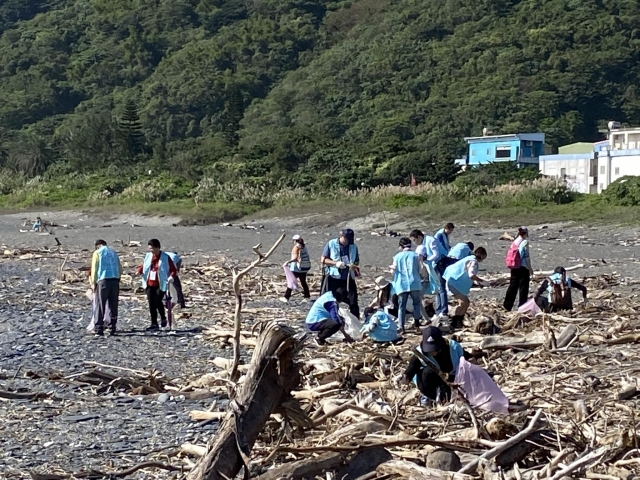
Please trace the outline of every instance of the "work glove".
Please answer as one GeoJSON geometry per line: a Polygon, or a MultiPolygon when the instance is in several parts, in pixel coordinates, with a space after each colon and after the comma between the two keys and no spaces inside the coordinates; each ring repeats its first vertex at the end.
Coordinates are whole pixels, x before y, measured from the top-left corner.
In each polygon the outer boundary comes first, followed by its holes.
{"type": "Polygon", "coordinates": [[[174,277],[172,276],[171,275],[168,279],[168,283],[174,283],[174,277]]]}
{"type": "Polygon", "coordinates": [[[338,269],[342,269],[346,268],[347,265],[343,262],[341,261],[337,261],[335,265],[338,269]]]}

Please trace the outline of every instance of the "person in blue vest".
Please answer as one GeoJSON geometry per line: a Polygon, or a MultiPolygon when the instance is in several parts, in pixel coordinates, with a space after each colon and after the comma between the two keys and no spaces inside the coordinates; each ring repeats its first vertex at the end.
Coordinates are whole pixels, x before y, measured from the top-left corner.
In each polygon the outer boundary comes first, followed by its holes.
{"type": "Polygon", "coordinates": [[[327,291],[336,292],[338,288],[342,288],[348,293],[344,300],[349,306],[350,312],[359,319],[359,310],[357,285],[355,279],[359,274],[359,254],[358,249],[355,243],[355,232],[351,229],[345,229],[340,232],[339,238],[330,240],[324,247],[321,258],[321,262],[325,270],[326,282],[323,286],[323,293],[327,291]]]}
{"type": "MultiPolygon", "coordinates": [[[[450,383],[454,382],[459,363],[461,357],[472,358],[457,341],[444,339],[441,332],[436,326],[430,326],[423,329],[421,343],[412,352],[412,356],[400,382],[407,384],[415,382],[421,393],[431,402],[441,402],[448,401],[451,397],[450,383]]],[[[420,401],[424,404],[428,402],[420,401]]]]}
{"type": "MultiPolygon", "coordinates": [[[[307,281],[307,274],[311,268],[310,256],[308,250],[302,237],[296,234],[292,238],[293,242],[293,246],[290,260],[284,263],[282,267],[289,269],[293,274],[295,278],[299,280],[303,291],[303,299],[310,299],[310,293],[307,281]]],[[[292,289],[288,287],[286,290],[284,295],[280,300],[287,304],[292,294],[292,289]]]]}
{"type": "Polygon", "coordinates": [[[440,249],[441,256],[447,256],[449,252],[450,248],[450,241],[449,237],[453,232],[455,227],[453,223],[449,222],[441,229],[436,232],[435,237],[438,242],[438,245],[440,249]]]}
{"type": "Polygon", "coordinates": [[[176,270],[176,274],[174,276],[174,287],[176,291],[177,295],[177,299],[172,299],[172,304],[179,304],[181,308],[186,308],[185,300],[179,274],[181,271],[182,263],[182,259],[177,252],[166,252],[171,259],[174,264],[176,270]]]}
{"type": "Polygon", "coordinates": [[[151,239],[148,243],[149,252],[145,256],[142,266],[138,266],[138,273],[142,275],[142,285],[145,290],[148,302],[151,319],[151,325],[145,330],[150,331],[158,331],[160,327],[166,327],[167,323],[164,305],[163,298],[170,282],[174,282],[174,278],[176,274],[176,268],[169,255],[161,250],[161,245],[158,239],[151,239]],[[158,326],[158,315],[160,316],[161,324],[158,326]]]}
{"type": "Polygon", "coordinates": [[[448,317],[448,302],[445,283],[442,278],[442,272],[437,268],[443,256],[438,242],[435,237],[424,235],[422,231],[416,229],[412,231],[409,236],[415,245],[425,247],[415,251],[422,256],[430,276],[430,283],[427,287],[436,294],[436,310],[432,321],[439,319],[444,319],[448,317]]]}
{"type": "Polygon", "coordinates": [[[474,281],[481,285],[489,284],[478,276],[478,264],[487,258],[487,251],[482,247],[477,247],[473,254],[466,257],[447,267],[443,276],[446,282],[446,286],[458,302],[455,314],[451,319],[451,328],[457,328],[461,326],[470,304],[468,296],[474,281]]]}
{"type": "Polygon", "coordinates": [[[394,256],[392,267],[394,274],[394,278],[392,283],[394,292],[398,295],[399,304],[398,309],[398,318],[401,332],[405,334],[405,326],[406,310],[409,298],[412,298],[414,325],[416,328],[420,328],[420,323],[422,307],[422,293],[421,262],[418,254],[411,250],[412,242],[410,238],[404,237],[399,240],[399,246],[402,251],[394,256]]]}
{"type": "Polygon", "coordinates": [[[559,266],[555,269],[553,274],[543,281],[536,293],[534,299],[543,312],[550,313],[565,310],[573,310],[573,304],[571,290],[574,288],[582,292],[583,302],[585,307],[587,303],[587,288],[578,282],[567,277],[567,273],[564,267],[559,266]]]}
{"type": "Polygon", "coordinates": [[[113,249],[109,248],[104,240],[100,239],[95,241],[95,249],[92,256],[90,275],[90,280],[92,289],[97,297],[97,318],[95,324],[94,334],[97,336],[104,336],[104,319],[107,303],[110,311],[110,336],[116,335],[116,328],[118,313],[119,293],[120,279],[122,275],[122,265],[118,255],[113,249]]]}
{"type": "Polygon", "coordinates": [[[364,311],[365,322],[360,331],[365,335],[369,336],[373,341],[382,343],[387,342],[394,342],[400,338],[398,334],[398,328],[392,316],[381,308],[366,307],[364,311]]]}
{"type": "Polygon", "coordinates": [[[305,323],[308,329],[313,332],[319,332],[315,342],[319,346],[325,345],[327,339],[335,334],[339,331],[343,333],[346,342],[351,342],[354,340],[344,331],[344,319],[340,316],[339,309],[339,303],[343,302],[347,297],[347,293],[343,288],[339,288],[334,292],[327,292],[320,296],[313,304],[307,315],[305,323]]]}
{"type": "MultiPolygon", "coordinates": [[[[447,257],[456,261],[460,260],[472,254],[475,247],[472,242],[467,242],[465,243],[458,243],[451,248],[447,257]]],[[[450,264],[455,263],[454,261],[450,264]]]]}

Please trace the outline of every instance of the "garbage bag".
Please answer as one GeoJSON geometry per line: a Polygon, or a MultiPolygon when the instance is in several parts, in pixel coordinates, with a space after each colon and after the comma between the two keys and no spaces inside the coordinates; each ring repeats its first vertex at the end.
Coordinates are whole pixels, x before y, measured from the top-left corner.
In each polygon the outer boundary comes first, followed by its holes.
{"type": "Polygon", "coordinates": [[[287,267],[289,266],[285,266],[284,269],[285,274],[287,283],[287,288],[294,290],[298,289],[298,284],[297,279],[294,275],[292,271],[287,267]]]}
{"type": "MultiPolygon", "coordinates": [[[[98,295],[90,289],[88,289],[85,295],[92,300],[92,305],[90,324],[86,327],[87,332],[93,332],[95,329],[95,324],[97,320],[98,314],[98,295]]],[[[103,321],[107,323],[111,322],[110,321],[110,311],[108,302],[105,307],[105,313],[103,321]]]]}
{"type": "Polygon", "coordinates": [[[467,400],[471,405],[496,413],[508,414],[509,401],[496,383],[491,378],[484,369],[467,361],[462,357],[459,362],[455,380],[467,400]]]}
{"type": "Polygon", "coordinates": [[[361,333],[362,324],[357,317],[354,316],[347,308],[341,307],[339,310],[340,316],[344,319],[345,323],[345,331],[349,336],[355,340],[358,340],[362,338],[362,331],[361,333]]]}
{"type": "Polygon", "coordinates": [[[518,312],[524,314],[531,313],[534,315],[541,313],[541,310],[533,298],[531,298],[524,304],[518,308],[518,312]]]}

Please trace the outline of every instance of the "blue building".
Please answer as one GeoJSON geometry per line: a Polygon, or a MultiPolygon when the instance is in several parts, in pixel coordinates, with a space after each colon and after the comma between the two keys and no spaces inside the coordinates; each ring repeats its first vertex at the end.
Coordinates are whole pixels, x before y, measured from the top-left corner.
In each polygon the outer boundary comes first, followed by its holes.
{"type": "Polygon", "coordinates": [[[522,134],[500,135],[487,135],[479,137],[465,137],[465,140],[468,144],[468,156],[464,159],[455,160],[457,164],[474,166],[498,162],[514,162],[518,165],[538,165],[540,155],[544,153],[545,133],[520,133],[522,134]]]}

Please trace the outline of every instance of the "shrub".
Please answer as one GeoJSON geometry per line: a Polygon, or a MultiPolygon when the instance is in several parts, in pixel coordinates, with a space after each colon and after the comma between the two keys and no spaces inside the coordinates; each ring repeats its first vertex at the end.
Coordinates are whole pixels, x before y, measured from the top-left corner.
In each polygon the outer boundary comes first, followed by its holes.
{"type": "Polygon", "coordinates": [[[602,198],[609,204],[621,206],[635,206],[640,205],[640,176],[624,176],[609,185],[602,193],[602,198]]]}

